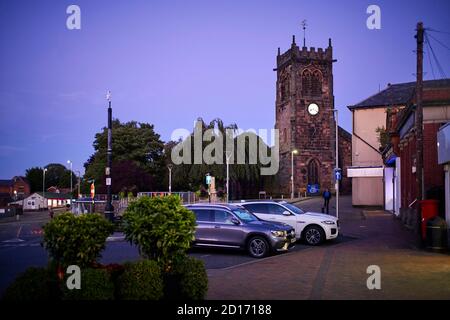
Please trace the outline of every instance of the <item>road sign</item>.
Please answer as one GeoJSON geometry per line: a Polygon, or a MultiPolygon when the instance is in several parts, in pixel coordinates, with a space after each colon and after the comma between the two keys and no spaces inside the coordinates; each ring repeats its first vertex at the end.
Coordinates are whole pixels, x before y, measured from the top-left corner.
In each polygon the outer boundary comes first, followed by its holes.
{"type": "Polygon", "coordinates": [[[111,178],[106,178],[106,185],[109,186],[111,185],[111,178]]]}
{"type": "Polygon", "coordinates": [[[211,184],[211,177],[208,173],[208,175],[206,175],[206,184],[209,185],[211,184]]]}
{"type": "Polygon", "coordinates": [[[342,180],[342,172],[341,168],[337,168],[334,170],[335,176],[335,180],[338,181],[342,180]]]}
{"type": "Polygon", "coordinates": [[[308,184],[307,186],[307,190],[309,194],[315,194],[319,193],[320,189],[320,185],[318,184],[308,184]]]}

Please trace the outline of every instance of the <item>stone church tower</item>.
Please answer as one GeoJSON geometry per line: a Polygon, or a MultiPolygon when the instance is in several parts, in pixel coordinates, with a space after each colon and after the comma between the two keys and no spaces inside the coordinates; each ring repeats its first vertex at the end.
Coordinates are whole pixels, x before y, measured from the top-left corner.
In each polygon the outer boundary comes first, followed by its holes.
{"type": "MultiPolygon", "coordinates": [[[[298,47],[293,36],[291,48],[281,55],[279,48],[277,58],[276,109],[276,121],[275,128],[279,130],[280,148],[280,159],[279,180],[281,191],[285,194],[290,194],[291,186],[291,154],[294,149],[298,152],[293,156],[294,162],[294,189],[296,193],[303,189],[306,190],[308,185],[319,185],[321,190],[328,188],[334,192],[335,144],[335,129],[332,63],[337,60],[333,60],[333,54],[330,38],[327,49],[298,47]]],[[[347,152],[351,164],[351,135],[341,128],[339,130],[341,152],[347,152]],[[350,148],[350,153],[346,149],[350,148]]],[[[340,168],[346,168],[340,155],[340,168]]]]}

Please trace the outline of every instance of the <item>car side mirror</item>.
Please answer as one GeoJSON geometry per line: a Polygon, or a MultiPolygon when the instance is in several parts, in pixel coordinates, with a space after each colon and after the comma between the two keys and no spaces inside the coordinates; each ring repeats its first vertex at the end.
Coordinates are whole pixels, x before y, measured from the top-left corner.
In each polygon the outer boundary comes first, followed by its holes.
{"type": "Polygon", "coordinates": [[[284,210],[282,214],[285,216],[288,216],[292,214],[288,211],[286,209],[285,212],[284,210]]]}
{"type": "Polygon", "coordinates": [[[232,216],[231,221],[232,223],[236,225],[239,225],[240,223],[240,222],[237,218],[233,217],[232,216]]]}

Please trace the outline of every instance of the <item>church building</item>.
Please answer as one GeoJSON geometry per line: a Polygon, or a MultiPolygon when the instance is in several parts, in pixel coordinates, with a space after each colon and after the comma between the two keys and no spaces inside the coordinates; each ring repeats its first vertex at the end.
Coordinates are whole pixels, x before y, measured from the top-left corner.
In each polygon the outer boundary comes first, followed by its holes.
{"type": "MultiPolygon", "coordinates": [[[[325,50],[321,48],[317,49],[297,46],[294,35],[291,46],[283,55],[278,48],[276,71],[277,75],[276,92],[276,119],[275,128],[279,130],[280,148],[280,168],[278,176],[281,193],[290,194],[291,190],[291,172],[293,167],[294,188],[296,196],[299,192],[306,192],[310,194],[319,194],[327,188],[334,193],[335,187],[335,178],[334,169],[336,165],[335,139],[336,135],[333,86],[333,76],[332,67],[334,62],[331,41],[325,50]]],[[[340,191],[344,193],[351,193],[351,182],[347,175],[347,167],[351,166],[351,134],[338,126],[339,156],[338,166],[342,169],[342,179],[340,183],[340,191]]]]}

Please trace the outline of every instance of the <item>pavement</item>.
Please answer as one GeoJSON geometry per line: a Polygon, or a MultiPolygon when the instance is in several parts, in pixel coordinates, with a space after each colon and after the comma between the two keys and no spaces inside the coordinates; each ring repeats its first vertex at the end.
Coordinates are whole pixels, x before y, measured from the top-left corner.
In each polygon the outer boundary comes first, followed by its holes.
{"type": "MultiPolygon", "coordinates": [[[[317,247],[310,247],[306,249],[220,270],[208,270],[209,282],[208,299],[234,299],[238,300],[257,299],[314,299],[450,299],[450,255],[427,252],[420,249],[417,243],[417,237],[389,213],[381,210],[367,210],[351,207],[351,197],[341,197],[339,217],[341,225],[341,233],[350,241],[333,242],[317,247]],[[373,265],[378,266],[381,272],[380,289],[368,289],[367,282],[372,273],[368,273],[368,267],[373,265]]],[[[310,211],[321,211],[322,199],[315,198],[298,204],[301,208],[310,211]]],[[[334,200],[329,213],[335,215],[334,200]]]]}
{"type": "MultiPolygon", "coordinates": [[[[415,235],[403,227],[401,223],[390,214],[380,210],[355,208],[351,207],[351,197],[341,197],[339,217],[341,224],[340,236],[335,240],[316,247],[311,247],[299,242],[291,252],[279,254],[263,259],[254,259],[242,251],[220,249],[191,249],[188,254],[204,261],[209,279],[208,299],[407,299],[450,299],[450,255],[432,253],[421,250],[417,244],[415,235]],[[367,290],[366,282],[369,275],[366,268],[371,265],[378,265],[381,271],[381,290],[367,290]]],[[[45,249],[41,246],[42,238],[42,227],[49,219],[48,212],[26,213],[16,222],[15,217],[0,219],[0,295],[18,274],[30,266],[46,266],[48,258],[45,249]]],[[[101,263],[119,263],[140,259],[137,248],[124,241],[123,233],[115,233],[109,237],[101,258],[101,263]]],[[[322,199],[318,198],[294,199],[292,203],[307,211],[321,211],[322,199]]],[[[333,200],[330,204],[330,214],[335,215],[335,206],[333,200]]]]}

